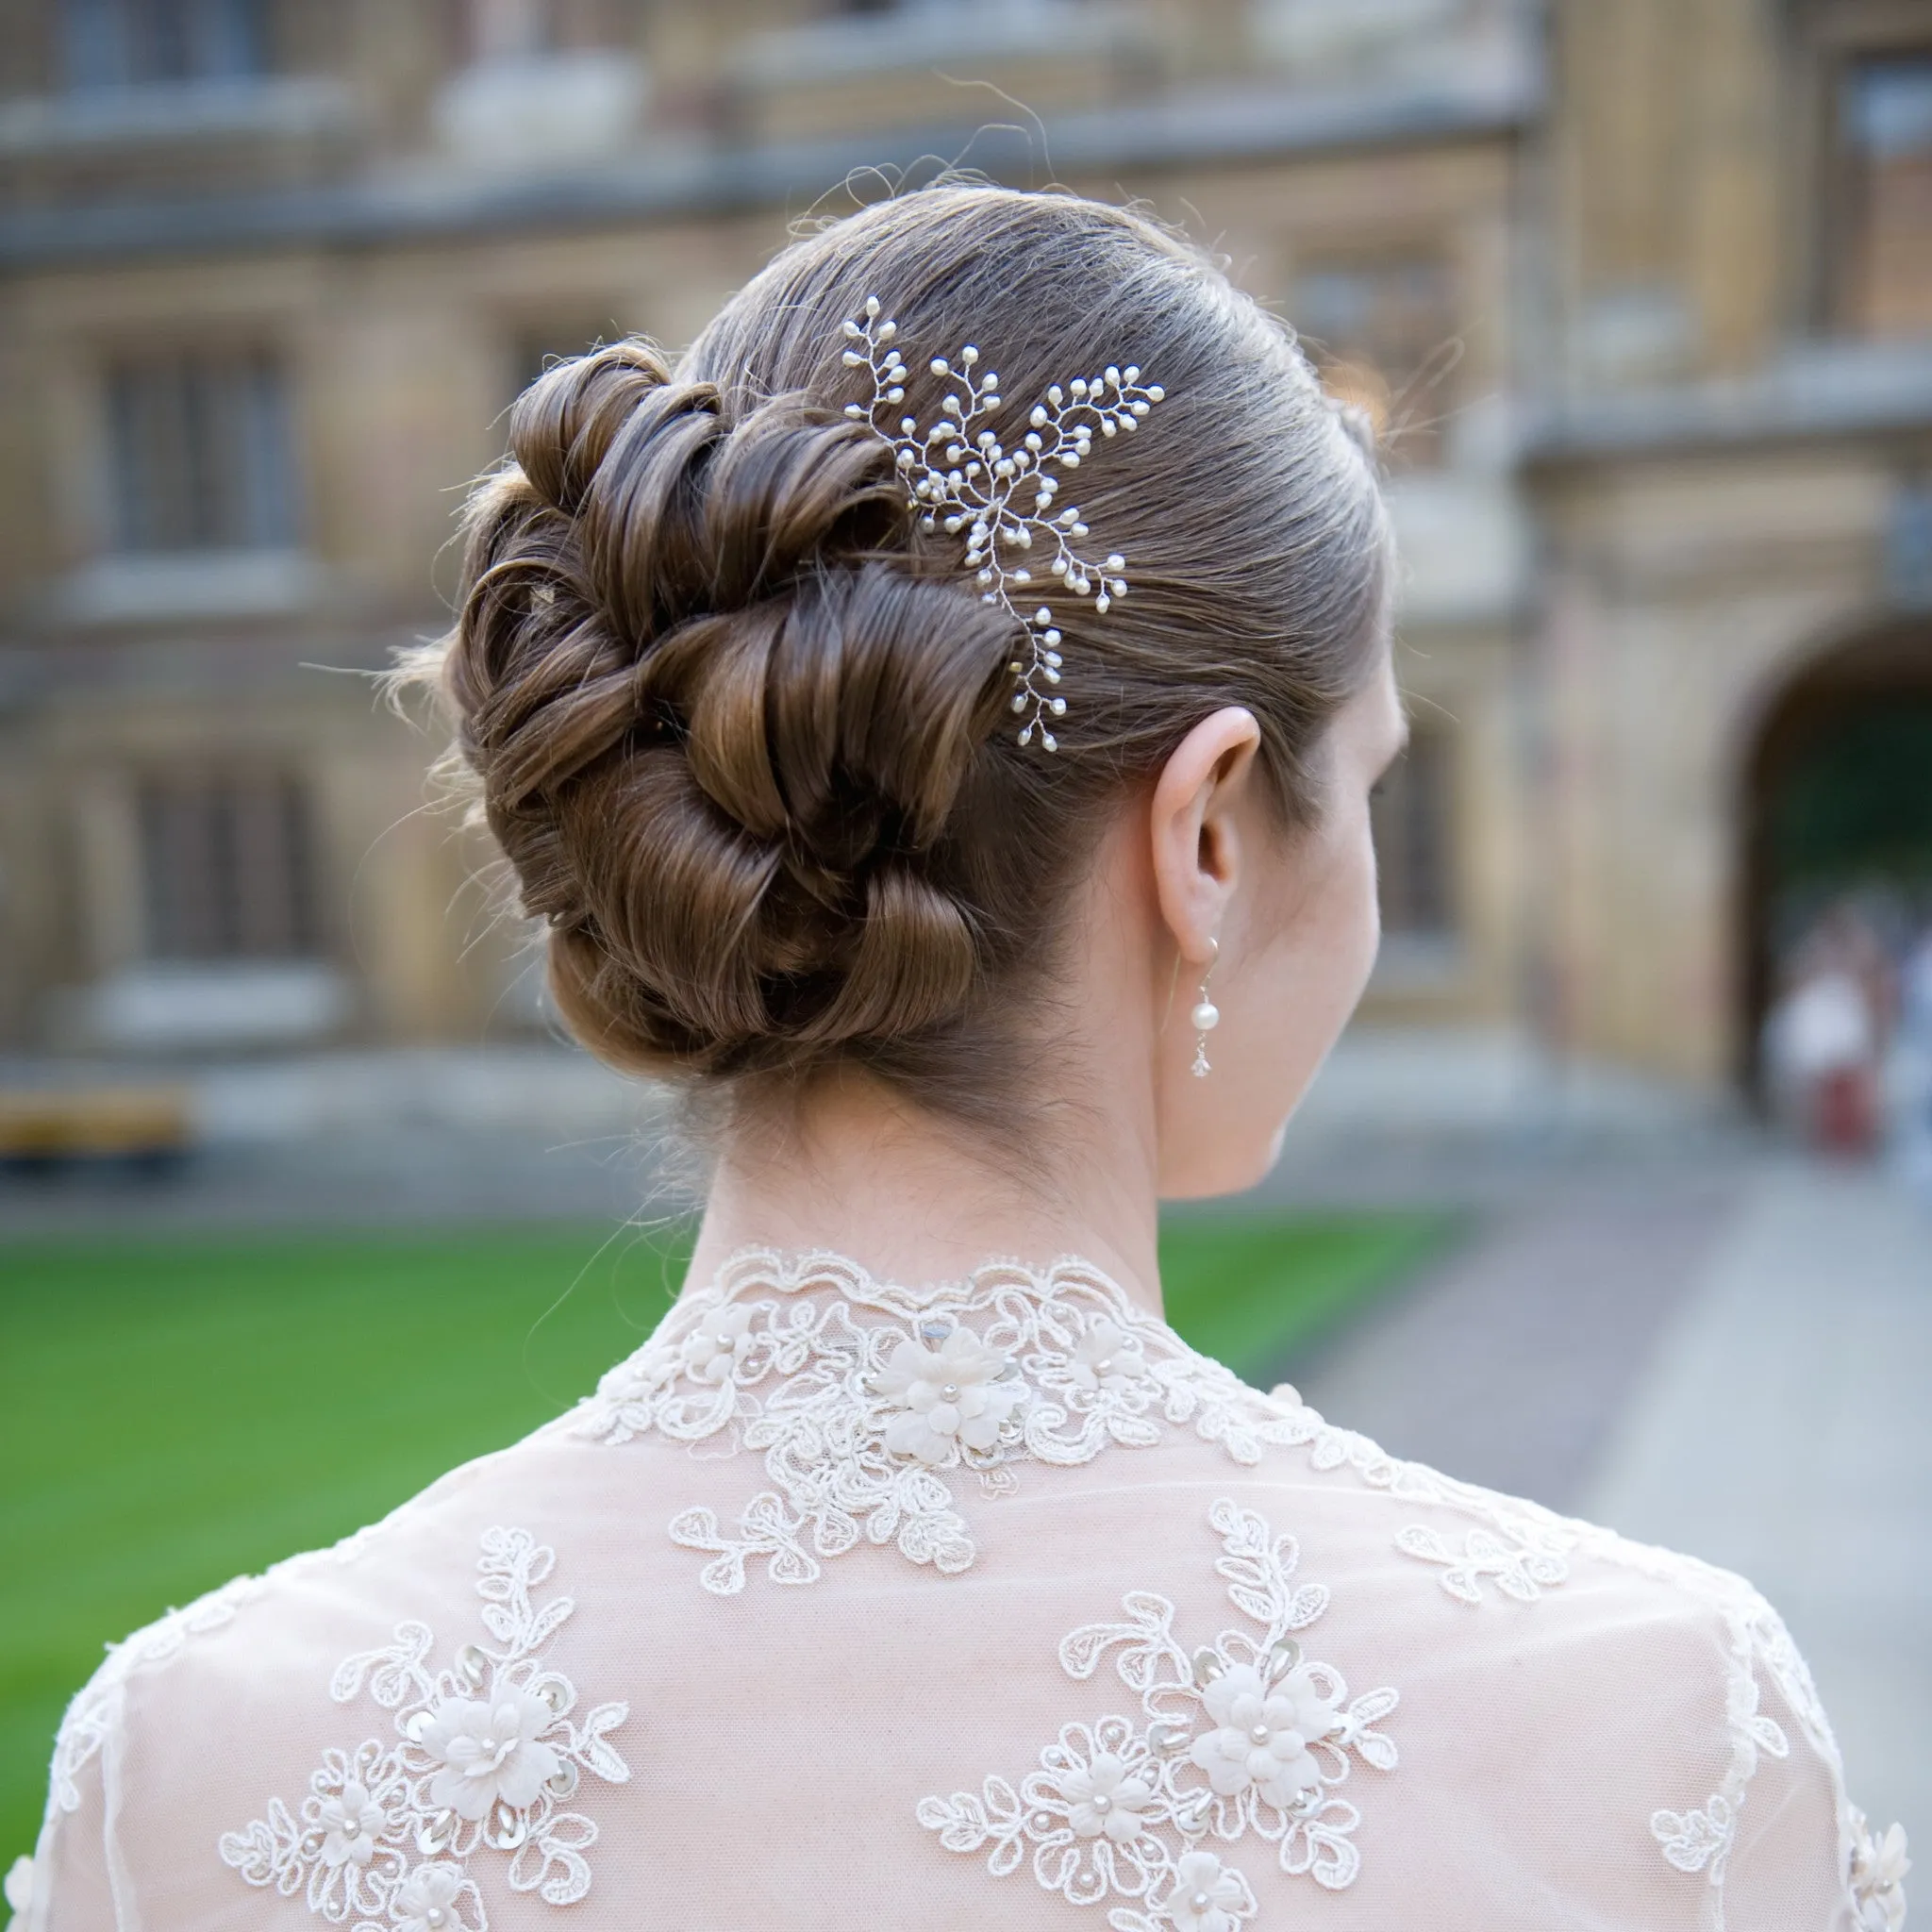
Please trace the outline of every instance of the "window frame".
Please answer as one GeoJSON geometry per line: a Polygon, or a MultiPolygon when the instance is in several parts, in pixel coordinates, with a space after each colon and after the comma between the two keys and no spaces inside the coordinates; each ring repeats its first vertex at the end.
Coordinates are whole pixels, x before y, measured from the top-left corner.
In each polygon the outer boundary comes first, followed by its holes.
{"type": "Polygon", "coordinates": [[[1862,328],[1851,318],[1845,277],[1856,269],[1862,223],[1857,203],[1858,158],[1843,136],[1845,87],[1859,62],[1922,54],[1932,61],[1932,7],[1924,0],[1795,0],[1792,8],[1792,116],[1798,138],[1790,145],[1790,190],[1806,214],[1796,230],[1804,238],[1794,274],[1798,318],[1807,332],[1831,341],[1887,341],[1862,328]]]}
{"type": "Polygon", "coordinates": [[[303,549],[308,521],[298,372],[294,358],[274,336],[251,332],[208,338],[106,342],[94,357],[100,427],[97,557],[121,562],[213,556],[286,554],[303,549]],[[154,422],[176,405],[175,423],[154,422]],[[196,493],[207,500],[198,508],[186,500],[196,493]],[[142,408],[149,412],[146,427],[137,418],[142,408]],[[210,387],[209,375],[229,379],[210,387]]]}
{"type": "Polygon", "coordinates": [[[276,0],[53,0],[49,54],[57,91],[70,96],[119,91],[259,83],[275,74],[276,0]],[[239,61],[211,58],[210,29],[226,14],[229,27],[242,29],[232,45],[242,54],[239,61]],[[163,12],[172,14],[182,40],[178,63],[159,58],[155,37],[163,12]]]}
{"type": "Polygon", "coordinates": [[[139,890],[142,962],[176,966],[276,965],[326,962],[330,954],[323,878],[321,828],[315,786],[300,769],[287,761],[243,756],[174,761],[141,769],[132,786],[139,890]],[[273,898],[250,895],[249,879],[274,879],[273,898]]]}

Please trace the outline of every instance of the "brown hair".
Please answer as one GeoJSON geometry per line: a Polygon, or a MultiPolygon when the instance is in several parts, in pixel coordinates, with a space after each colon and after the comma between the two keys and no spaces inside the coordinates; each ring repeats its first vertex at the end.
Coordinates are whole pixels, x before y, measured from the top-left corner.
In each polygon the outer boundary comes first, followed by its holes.
{"type": "Polygon", "coordinates": [[[634,339],[553,367],[514,406],[508,459],[471,498],[459,617],[429,662],[457,715],[457,748],[530,914],[546,922],[553,997],[576,1036],[614,1065],[658,1074],[799,1082],[837,1063],[858,1064],[943,1109],[981,1118],[1011,1114],[1015,1040],[1103,824],[1208,712],[1241,704],[1260,722],[1263,769],[1288,824],[1317,809],[1313,757],[1328,719],[1364,679],[1382,631],[1390,546],[1373,461],[1323,393],[1291,336],[1184,244],[1132,212],[1068,196],[946,184],[874,206],[791,245],[726,306],[678,364],[634,339]],[[978,597],[958,538],[918,531],[888,442],[841,409],[870,396],[870,378],[843,364],[841,324],[878,293],[912,367],[905,410],[934,421],[939,389],[926,361],[974,342],[1019,410],[1085,369],[1135,362],[1167,395],[1138,435],[1097,443],[1070,493],[1104,548],[1128,557],[1132,592],[1106,613],[1064,598],[1066,713],[1055,753],[1019,746],[1009,713],[1014,620],[978,597]]]}

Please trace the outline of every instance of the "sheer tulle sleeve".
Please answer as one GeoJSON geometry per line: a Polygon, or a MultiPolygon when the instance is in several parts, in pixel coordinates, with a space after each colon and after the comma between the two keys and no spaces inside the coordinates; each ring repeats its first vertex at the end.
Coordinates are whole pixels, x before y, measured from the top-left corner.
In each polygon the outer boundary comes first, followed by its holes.
{"type": "MultiPolygon", "coordinates": [[[[1735,1928],[1857,1928],[1857,1932],[1890,1932],[1886,1899],[1873,1891],[1857,1896],[1851,1869],[1856,1814],[1842,1800],[1835,1770],[1807,1735],[1802,1719],[1774,1689],[1762,1699],[1761,1713],[1776,1724],[1790,1746],[1783,1755],[1760,1754],[1722,1876],[1725,1923],[1735,1928]]],[[[1896,1924],[1903,1924],[1903,1894],[1897,1896],[1896,1924]]]]}
{"type": "MultiPolygon", "coordinates": [[[[125,1922],[115,1909],[111,1861],[107,1757],[110,1750],[118,1757],[120,1743],[115,1725],[104,1720],[97,1730],[98,1745],[82,1760],[63,1764],[57,1755],[46,1815],[25,1884],[28,1897],[19,1921],[24,1932],[119,1932],[125,1922]]],[[[74,1740],[71,1731],[62,1731],[59,1752],[67,1755],[74,1740]]]]}
{"type": "MultiPolygon", "coordinates": [[[[1835,1932],[1899,1932],[1906,1920],[1905,1877],[1909,1862],[1901,1827],[1875,1833],[1848,1796],[1839,1749],[1803,1658],[1774,1612],[1737,1579],[1730,1579],[1756,1607],[1752,1622],[1757,1643],[1747,1685],[1733,1649],[1726,1695],[1727,1768],[1689,1838],[1693,1856],[1684,1860],[1712,1888],[1706,1922],[1740,1928],[1829,1927],[1835,1932]]],[[[1665,1814],[1652,1824],[1673,1857],[1684,1843],[1683,1822],[1665,1814]]]]}
{"type": "MultiPolygon", "coordinates": [[[[1606,1724],[1657,1801],[1647,1823],[1682,1922],[1710,1932],[1886,1932],[1888,1908],[1903,1913],[1902,1892],[1889,1902],[1858,1890],[1852,1866],[1857,1814],[1846,1799],[1838,1748],[1801,1657],[1775,1614],[1741,1578],[1590,1531],[1598,1560],[1637,1574],[1660,1593],[1654,1666],[1640,1695],[1610,1668],[1602,1643],[1585,1643],[1567,1724],[1592,1728],[1594,1716],[1626,1701],[1633,1707],[1622,1724],[1606,1724]]],[[[1616,1889],[1607,1869],[1596,1885],[1612,1899],[1616,1889]]]]}
{"type": "Polygon", "coordinates": [[[26,1882],[29,1899],[22,1920],[26,1932],[131,1932],[142,1924],[140,1892],[126,1859],[124,1835],[130,1779],[130,1709],[151,1674],[167,1667],[192,1639],[220,1629],[232,1619],[237,1605],[259,1587],[257,1579],[238,1578],[226,1587],[168,1615],[114,1647],[65,1712],[51,1762],[44,1821],[26,1882]]]}

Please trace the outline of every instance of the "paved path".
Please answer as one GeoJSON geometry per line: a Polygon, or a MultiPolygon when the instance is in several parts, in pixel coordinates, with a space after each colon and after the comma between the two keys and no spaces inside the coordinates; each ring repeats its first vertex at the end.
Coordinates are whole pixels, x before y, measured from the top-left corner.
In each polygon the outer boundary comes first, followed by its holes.
{"type": "Polygon", "coordinates": [[[1876,1820],[1900,1819],[1921,1847],[1932,1845],[1932,1214],[1880,1178],[1780,1162],[1757,1174],[1692,1291],[1664,1327],[1653,1370],[1635,1393],[1580,1501],[1580,1512],[1634,1537],[1689,1551],[1750,1576],[1784,1614],[1811,1665],[1843,1746],[1854,1796],[1876,1820]]]}
{"type": "Polygon", "coordinates": [[[1574,1512],[1610,1432],[1653,1362],[1664,1324],[1687,1294],[1734,1208],[1742,1175],[1734,1158],[1681,1169],[1624,1158],[1581,1173],[1545,1167],[1533,1188],[1485,1204],[1462,1247],[1406,1291],[1376,1307],[1322,1353],[1284,1364],[1284,1372],[1316,1408],[1398,1454],[1469,1480],[1574,1512]]]}

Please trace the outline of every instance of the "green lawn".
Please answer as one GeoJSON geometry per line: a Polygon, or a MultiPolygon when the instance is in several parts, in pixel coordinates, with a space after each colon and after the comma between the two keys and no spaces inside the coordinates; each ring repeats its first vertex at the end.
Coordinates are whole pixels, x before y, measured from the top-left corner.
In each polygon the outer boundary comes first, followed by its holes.
{"type": "MultiPolygon", "coordinates": [[[[479,1234],[0,1247],[0,1542],[9,1559],[0,1574],[0,1869],[33,1841],[48,1751],[61,1707],[110,1641],[239,1573],[340,1537],[386,1511],[452,1464],[511,1441],[571,1403],[656,1324],[682,1273],[677,1239],[552,1230],[479,1234]]],[[[1443,1222],[1426,1215],[1253,1220],[1174,1219],[1161,1240],[1170,1320],[1194,1343],[1255,1379],[1366,1295],[1395,1280],[1446,1236],[1443,1222]]]]}

